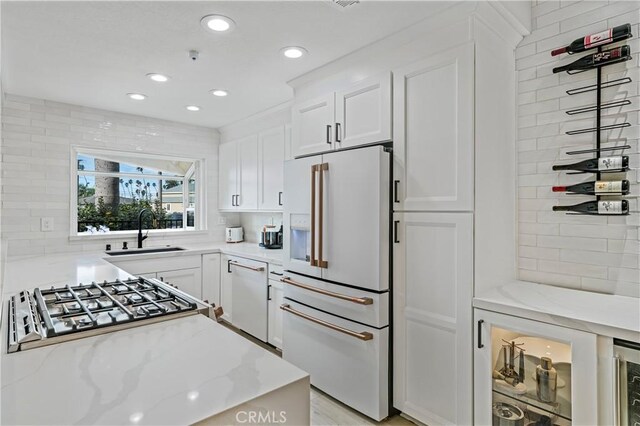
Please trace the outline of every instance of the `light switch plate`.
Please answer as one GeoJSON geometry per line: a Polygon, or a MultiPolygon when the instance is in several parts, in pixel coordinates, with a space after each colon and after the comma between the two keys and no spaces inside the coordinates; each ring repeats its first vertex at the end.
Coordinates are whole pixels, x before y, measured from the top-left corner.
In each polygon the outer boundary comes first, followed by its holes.
{"type": "Polygon", "coordinates": [[[52,232],[54,229],[54,219],[51,217],[45,217],[41,218],[41,231],[44,232],[52,232]]]}
{"type": "Polygon", "coordinates": [[[226,217],[222,216],[219,216],[218,219],[218,223],[219,225],[223,225],[226,224],[226,217]]]}

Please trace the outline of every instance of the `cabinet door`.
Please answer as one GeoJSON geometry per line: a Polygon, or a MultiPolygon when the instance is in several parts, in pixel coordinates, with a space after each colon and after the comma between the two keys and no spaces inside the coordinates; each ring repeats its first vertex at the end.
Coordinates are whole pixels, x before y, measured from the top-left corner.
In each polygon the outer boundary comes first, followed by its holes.
{"type": "Polygon", "coordinates": [[[186,293],[199,299],[202,299],[202,287],[201,268],[192,268],[190,269],[168,271],[162,271],[157,273],[157,277],[162,281],[175,286],[186,293]]]}
{"type": "Polygon", "coordinates": [[[238,188],[236,200],[238,210],[256,210],[258,202],[258,140],[257,135],[252,135],[238,141],[238,188]]]}
{"type": "Polygon", "coordinates": [[[292,128],[292,155],[295,157],[323,152],[333,149],[334,113],[335,109],[334,100],[334,92],[319,98],[297,104],[293,106],[292,128]]]}
{"type": "Polygon", "coordinates": [[[219,190],[218,201],[220,210],[231,210],[236,208],[234,205],[235,196],[237,193],[237,145],[234,141],[219,145],[219,190]]]}
{"type": "Polygon", "coordinates": [[[223,314],[221,318],[229,323],[233,323],[232,318],[232,273],[228,267],[229,257],[225,254],[221,255],[220,286],[220,305],[223,309],[223,314]]]}
{"type": "Polygon", "coordinates": [[[472,211],[474,202],[474,53],[473,44],[467,44],[432,56],[427,59],[393,71],[394,81],[394,151],[394,175],[396,191],[393,210],[414,211],[472,211]]]}
{"type": "Polygon", "coordinates": [[[473,215],[469,213],[395,213],[394,218],[394,285],[394,406],[414,418],[426,424],[472,424],[472,352],[470,348],[472,340],[473,215]]]}
{"type": "Polygon", "coordinates": [[[202,255],[202,299],[217,306],[221,305],[220,304],[220,254],[216,253],[211,254],[206,254],[202,255]]]}
{"type": "Polygon", "coordinates": [[[259,170],[258,179],[258,209],[273,211],[282,210],[283,180],[283,174],[285,150],[285,129],[283,125],[259,134],[258,153],[259,158],[258,165],[259,170]]]}
{"type": "Polygon", "coordinates": [[[346,90],[336,92],[336,127],[334,137],[336,148],[346,148],[378,142],[391,140],[392,117],[391,108],[391,73],[386,73],[362,81],[346,90]]]}
{"type": "MultiPolygon", "coordinates": [[[[525,416],[523,424],[534,424],[541,413],[551,418],[553,424],[598,425],[598,376],[597,339],[595,334],[497,313],[477,309],[473,312],[477,331],[474,335],[474,415],[475,425],[492,424],[492,405],[497,402],[505,402],[522,408],[525,416]],[[505,342],[514,342],[525,351],[524,370],[524,382],[526,393],[519,395],[508,394],[493,377],[495,370],[504,372],[504,357],[502,349],[505,342]],[[535,375],[541,357],[550,357],[557,376],[557,388],[554,402],[542,402],[538,396],[535,375]]],[[[519,372],[520,361],[518,357],[514,361],[516,372],[519,372]]],[[[507,355],[507,364],[511,358],[507,355]]]]}
{"type": "Polygon", "coordinates": [[[279,308],[283,303],[283,284],[279,281],[273,280],[269,280],[268,297],[268,342],[277,348],[282,350],[283,330],[283,311],[279,308]]]}

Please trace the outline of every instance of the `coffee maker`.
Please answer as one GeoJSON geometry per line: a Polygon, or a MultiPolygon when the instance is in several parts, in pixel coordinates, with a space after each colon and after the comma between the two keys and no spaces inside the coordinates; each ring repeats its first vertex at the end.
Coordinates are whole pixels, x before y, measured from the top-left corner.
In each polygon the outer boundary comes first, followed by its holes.
{"type": "Polygon", "coordinates": [[[268,249],[282,249],[283,237],[283,228],[282,224],[278,229],[275,225],[264,225],[261,233],[259,246],[268,249]]]}

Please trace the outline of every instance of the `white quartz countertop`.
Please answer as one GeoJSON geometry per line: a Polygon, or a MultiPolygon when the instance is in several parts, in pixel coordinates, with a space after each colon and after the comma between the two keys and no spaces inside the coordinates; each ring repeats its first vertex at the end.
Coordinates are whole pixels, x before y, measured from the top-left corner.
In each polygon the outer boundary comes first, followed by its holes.
{"type": "Polygon", "coordinates": [[[515,281],[499,287],[475,297],[473,303],[474,307],[568,327],[598,334],[631,341],[640,342],[640,299],[628,297],[596,293],[521,281],[515,281]]]}
{"type": "Polygon", "coordinates": [[[277,389],[307,377],[306,373],[202,315],[186,317],[6,355],[6,342],[2,354],[1,423],[6,425],[21,424],[101,424],[117,425],[136,424],[190,424],[203,420],[277,389]]]}
{"type": "MultiPolygon", "coordinates": [[[[1,384],[0,399],[2,424],[190,424],[207,418],[307,377],[306,373],[203,315],[195,315],[10,354],[6,353],[6,320],[2,323],[1,384]]],[[[66,254],[9,258],[5,266],[3,299],[23,289],[87,282],[129,278],[130,274],[107,261],[104,253],[66,254]]],[[[256,245],[236,244],[227,252],[225,243],[190,247],[179,255],[223,252],[270,262],[277,257],[277,253],[264,255],[256,245]]]]}

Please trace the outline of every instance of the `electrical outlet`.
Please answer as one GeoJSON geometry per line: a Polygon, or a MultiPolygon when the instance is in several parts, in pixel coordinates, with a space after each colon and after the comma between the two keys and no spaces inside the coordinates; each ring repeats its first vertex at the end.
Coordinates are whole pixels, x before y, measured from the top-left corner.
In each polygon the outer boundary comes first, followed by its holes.
{"type": "Polygon", "coordinates": [[[54,219],[51,217],[45,217],[41,218],[41,231],[44,232],[52,232],[54,229],[54,219]]]}
{"type": "Polygon", "coordinates": [[[221,225],[225,225],[226,223],[226,217],[222,216],[219,216],[218,219],[218,224],[221,225]]]}

